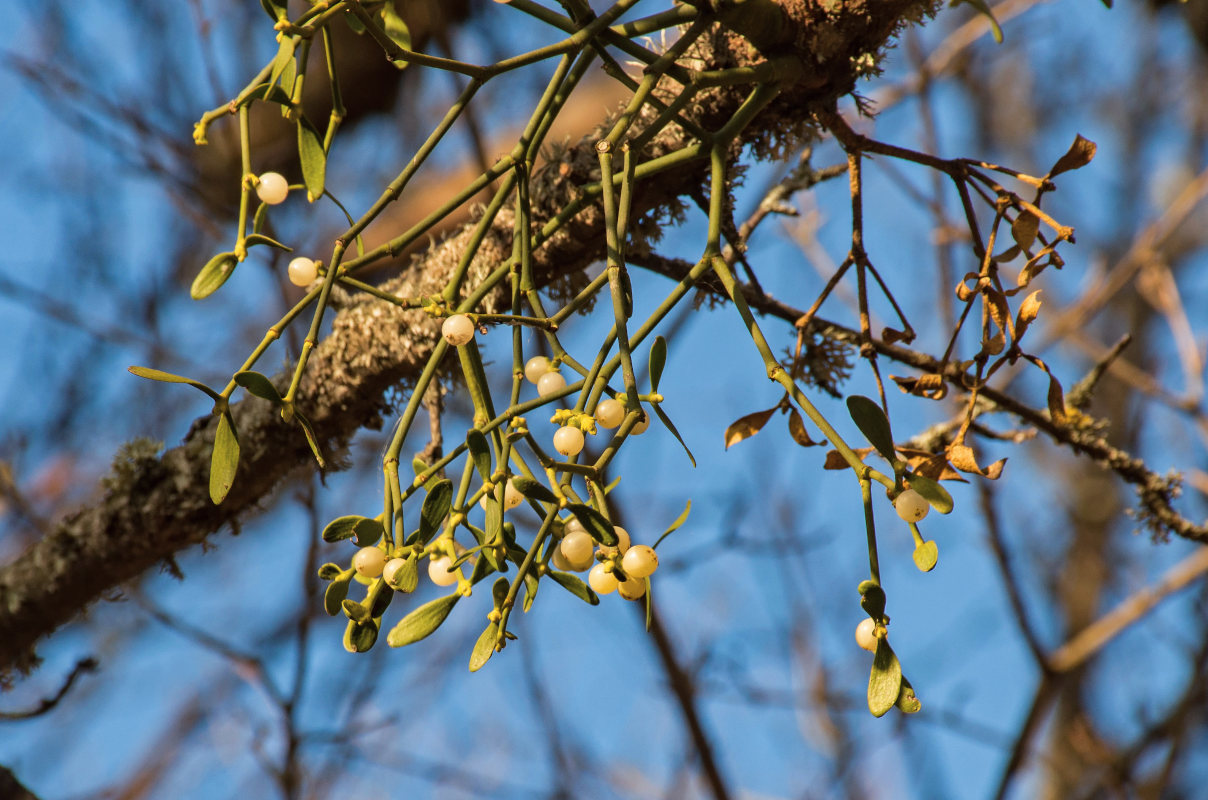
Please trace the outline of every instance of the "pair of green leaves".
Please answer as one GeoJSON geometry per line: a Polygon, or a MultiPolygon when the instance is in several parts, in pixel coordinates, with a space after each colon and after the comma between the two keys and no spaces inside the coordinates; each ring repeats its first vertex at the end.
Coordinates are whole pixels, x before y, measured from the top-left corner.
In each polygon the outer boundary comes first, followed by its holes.
{"type": "Polygon", "coordinates": [[[296,421],[302,429],[310,449],[319,467],[323,469],[326,465],[313,429],[307,417],[297,410],[294,404],[287,404],[269,378],[255,371],[241,371],[234,375],[233,381],[251,394],[271,402],[279,408],[283,419],[296,421]]]}
{"type": "MultiPolygon", "coordinates": [[[[656,337],[651,347],[649,362],[649,370],[652,394],[657,394],[660,381],[666,363],[667,353],[667,346],[666,339],[661,335],[656,337]]],[[[667,430],[676,438],[685,451],[693,466],[697,466],[695,459],[676,427],[667,415],[662,410],[659,402],[652,402],[650,405],[656,416],[667,430]]]]}
{"type": "Polygon", "coordinates": [[[912,686],[902,673],[900,662],[885,638],[879,638],[870,675],[867,696],[869,710],[876,717],[881,717],[896,705],[903,713],[911,714],[920,711],[922,706],[912,686]]]}
{"type": "Polygon", "coordinates": [[[214,401],[213,413],[219,417],[213,445],[209,481],[209,491],[212,502],[217,505],[223,501],[233,485],[239,461],[240,447],[236,429],[227,399],[200,381],[147,367],[131,366],[127,370],[136,376],[155,381],[190,385],[207,395],[214,401]]]}

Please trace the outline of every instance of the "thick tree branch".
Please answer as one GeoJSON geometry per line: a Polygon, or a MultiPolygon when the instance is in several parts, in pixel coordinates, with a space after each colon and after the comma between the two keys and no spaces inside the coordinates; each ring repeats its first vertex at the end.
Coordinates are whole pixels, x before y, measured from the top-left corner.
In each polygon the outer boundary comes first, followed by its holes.
{"type": "MultiPolygon", "coordinates": [[[[48,535],[0,571],[0,672],[35,666],[34,644],[105,593],[255,511],[274,488],[296,470],[314,468],[307,446],[297,427],[284,423],[268,402],[250,398],[233,406],[243,453],[235,486],[220,507],[210,503],[205,477],[216,426],[212,417],[197,419],[181,445],[159,456],[135,445],[120,453],[99,501],[67,517],[48,535]]],[[[300,401],[329,457],[343,452],[357,430],[379,424],[386,392],[417,377],[438,337],[439,324],[419,311],[399,311],[365,295],[352,298],[335,317],[332,332],[312,354],[300,401]]],[[[859,58],[882,50],[899,28],[934,11],[934,3],[914,0],[832,4],[830,10],[800,0],[779,3],[790,36],[778,37],[778,47],[797,58],[798,78],[752,123],[745,140],[767,153],[806,129],[811,112],[832,107],[837,98],[853,90],[859,58]]],[[[590,207],[534,254],[534,274],[546,285],[577,272],[604,255],[603,214],[590,207]]],[[[598,160],[589,136],[534,176],[531,190],[538,223],[562,207],[578,186],[588,183],[598,160]]],[[[413,297],[434,295],[444,286],[471,232],[467,227],[415,259],[409,269],[389,287],[396,295],[413,297]]],[[[652,221],[708,177],[708,162],[686,163],[641,187],[640,208],[652,221]]],[[[715,130],[732,116],[749,87],[717,89],[685,112],[700,126],[715,130]]],[[[479,278],[511,254],[509,218],[501,214],[472,268],[479,278]]],[[[735,35],[719,34],[712,38],[709,69],[758,60],[761,56],[735,35]]],[[[688,142],[674,125],[650,143],[652,153],[675,151],[688,142]]]]}

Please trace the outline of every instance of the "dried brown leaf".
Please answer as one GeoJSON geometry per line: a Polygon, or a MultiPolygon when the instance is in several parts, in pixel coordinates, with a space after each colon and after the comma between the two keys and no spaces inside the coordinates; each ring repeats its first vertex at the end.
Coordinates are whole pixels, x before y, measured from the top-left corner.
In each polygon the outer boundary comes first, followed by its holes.
{"type": "Polygon", "coordinates": [[[743,416],[726,428],[725,435],[725,449],[735,444],[757,434],[764,426],[778,407],[775,406],[764,411],[756,412],[743,416]]]}
{"type": "Polygon", "coordinates": [[[955,288],[955,293],[960,301],[966,302],[977,293],[980,276],[978,272],[968,272],[962,279],[955,288]],[[971,286],[968,281],[974,281],[971,286]]]}
{"type": "Polygon", "coordinates": [[[905,393],[937,400],[942,399],[947,394],[947,385],[942,376],[937,373],[930,373],[915,377],[910,377],[889,375],[890,377],[899,387],[905,393]]]}
{"type": "Polygon", "coordinates": [[[1039,218],[1030,211],[1025,210],[1019,213],[1011,225],[1012,236],[1021,250],[1028,251],[1037,237],[1039,229],[1039,218]]]}
{"type": "MultiPolygon", "coordinates": [[[[826,470],[839,470],[851,468],[850,466],[840,453],[836,450],[831,450],[827,452],[825,461],[823,467],[826,470]]],[[[863,461],[870,454],[875,450],[871,446],[854,450],[857,456],[863,461]]]]}
{"type": "Polygon", "coordinates": [[[888,327],[884,327],[881,336],[882,340],[889,344],[893,344],[901,341],[908,344],[912,343],[916,335],[913,330],[909,331],[902,331],[888,327]]]}
{"type": "Polygon", "coordinates": [[[1068,150],[1054,165],[1048,174],[1050,178],[1065,172],[1078,169],[1089,164],[1096,154],[1097,146],[1094,142],[1085,138],[1078,134],[1068,150]]]}
{"type": "Polygon", "coordinates": [[[1039,298],[1042,290],[1035,290],[1026,297],[1019,306],[1015,327],[1015,343],[1021,341],[1030,324],[1037,318],[1042,302],[1039,298]]]}
{"type": "Polygon", "coordinates": [[[818,446],[823,443],[813,441],[808,434],[803,420],[800,414],[796,408],[792,408],[790,412],[788,426],[790,434],[795,442],[804,447],[818,446]]]}
{"type": "Polygon", "coordinates": [[[1007,458],[999,459],[984,470],[978,465],[972,449],[965,445],[954,444],[948,448],[948,458],[955,468],[963,472],[981,475],[989,479],[994,480],[999,479],[1007,458]]]}

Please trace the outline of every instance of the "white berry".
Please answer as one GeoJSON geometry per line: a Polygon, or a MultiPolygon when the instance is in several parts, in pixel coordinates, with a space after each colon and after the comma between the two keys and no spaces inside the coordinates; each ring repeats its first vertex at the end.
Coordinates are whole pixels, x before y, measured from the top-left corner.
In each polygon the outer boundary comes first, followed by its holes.
{"type": "Polygon", "coordinates": [[[612,429],[617,427],[623,422],[625,411],[623,404],[613,398],[609,398],[602,401],[596,406],[595,417],[599,425],[607,429],[612,429]]]}
{"type": "Polygon", "coordinates": [[[549,371],[539,377],[537,384],[538,393],[541,397],[545,397],[555,393],[565,388],[566,382],[562,375],[556,371],[549,371]]]}
{"type": "Polygon", "coordinates": [[[382,572],[382,576],[385,582],[390,586],[394,586],[399,572],[407,563],[403,558],[393,558],[386,562],[382,572]]]}
{"type": "Polygon", "coordinates": [[[642,417],[635,423],[630,432],[632,435],[641,435],[649,428],[650,422],[650,414],[642,410],[642,417]]]}
{"type": "Polygon", "coordinates": [[[364,577],[373,578],[382,574],[386,559],[385,553],[377,547],[371,546],[359,549],[353,558],[352,564],[357,573],[364,577]]]}
{"type": "Polygon", "coordinates": [[[267,172],[259,176],[256,188],[256,193],[259,199],[266,204],[273,205],[279,204],[285,200],[289,191],[288,181],[280,174],[276,172],[267,172]]]}
{"type": "Polygon", "coordinates": [[[594,549],[594,543],[592,539],[586,532],[578,531],[572,531],[564,536],[559,546],[561,552],[566,561],[573,571],[582,571],[592,564],[594,549]]]}
{"type": "Polygon", "coordinates": [[[573,565],[568,561],[562,553],[560,547],[555,547],[550,562],[556,570],[565,572],[574,571],[573,565]]]}
{"type": "Polygon", "coordinates": [[[580,429],[572,426],[563,426],[556,431],[553,438],[554,447],[562,456],[572,457],[578,454],[584,447],[584,435],[580,429]]]}
{"type": "Polygon", "coordinates": [[[475,327],[472,321],[465,314],[456,314],[447,318],[442,325],[442,334],[445,340],[452,346],[463,346],[473,339],[475,327]]]}
{"type": "Polygon", "coordinates": [[[897,513],[902,519],[908,522],[917,522],[926,517],[930,509],[928,501],[914,489],[907,489],[900,493],[894,502],[894,506],[897,513]]]}
{"type": "Polygon", "coordinates": [[[628,600],[636,600],[645,595],[646,589],[646,583],[645,579],[639,578],[631,578],[631,579],[619,584],[617,590],[621,597],[628,600]]]}
{"type": "Polygon", "coordinates": [[[585,533],[587,533],[586,529],[578,518],[572,515],[571,517],[564,522],[563,535],[578,531],[585,533]]]}
{"type": "Polygon", "coordinates": [[[318,276],[317,264],[311,259],[306,257],[297,257],[290,261],[287,271],[290,282],[298,287],[306,287],[315,281],[318,276]]]}
{"type": "Polygon", "coordinates": [[[627,549],[622,559],[622,567],[627,575],[633,578],[642,578],[654,573],[658,566],[658,559],[654,549],[646,545],[635,545],[627,549]]]}
{"type": "Polygon", "coordinates": [[[606,570],[606,565],[602,563],[598,563],[592,567],[588,575],[588,582],[592,589],[600,594],[608,594],[616,590],[619,586],[619,582],[613,573],[606,570]]]}
{"type": "Polygon", "coordinates": [[[429,577],[433,583],[439,586],[448,586],[457,582],[460,570],[449,571],[453,561],[449,556],[445,555],[438,558],[429,560],[428,571],[429,577]]]}
{"type": "Polygon", "coordinates": [[[504,505],[505,509],[510,509],[514,508],[522,503],[525,497],[514,485],[513,481],[510,477],[505,484],[504,501],[504,505]]]}
{"type": "Polygon", "coordinates": [[[855,638],[857,643],[861,648],[871,652],[875,652],[877,648],[877,639],[874,632],[876,626],[874,621],[870,618],[864,618],[857,626],[855,632],[855,638]]]}
{"type": "Polygon", "coordinates": [[[549,359],[544,356],[535,356],[527,361],[524,368],[524,373],[527,380],[533,384],[537,384],[542,376],[554,369],[549,359]]]}
{"type": "Polygon", "coordinates": [[[619,526],[614,526],[614,531],[618,538],[618,544],[615,546],[601,546],[601,551],[609,555],[624,554],[630,547],[631,538],[625,529],[619,526]]]}

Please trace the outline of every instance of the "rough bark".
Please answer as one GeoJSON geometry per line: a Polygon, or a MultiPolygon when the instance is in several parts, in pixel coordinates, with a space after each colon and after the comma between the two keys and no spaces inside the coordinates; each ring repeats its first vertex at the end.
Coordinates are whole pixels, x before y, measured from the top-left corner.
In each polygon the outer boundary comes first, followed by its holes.
{"type": "MultiPolygon", "coordinates": [[[[180,445],[159,456],[135,445],[122,451],[98,501],[66,517],[50,535],[0,570],[0,671],[27,670],[36,665],[35,644],[101,596],[252,513],[295,470],[313,468],[313,461],[299,429],[283,422],[267,402],[252,398],[233,406],[243,453],[235,486],[221,506],[210,503],[206,478],[216,422],[210,416],[196,420],[180,445]]],[[[902,26],[934,12],[934,3],[914,0],[819,2],[754,0],[738,23],[771,54],[794,59],[798,78],[754,122],[745,138],[760,153],[776,152],[804,130],[814,110],[827,108],[855,87],[859,65],[882,50],[902,26]],[[777,15],[772,26],[760,22],[767,13],[777,15]]],[[[310,417],[326,454],[340,454],[359,429],[380,423],[386,392],[418,377],[438,336],[438,323],[420,312],[403,312],[365,295],[350,298],[335,316],[332,333],[313,352],[299,406],[310,417]]],[[[577,273],[604,254],[602,213],[592,207],[534,254],[534,271],[546,285],[577,273]]],[[[538,217],[557,211],[578,186],[589,182],[597,163],[591,135],[533,176],[532,193],[538,217]]],[[[419,256],[390,289],[401,296],[428,296],[441,289],[471,233],[468,227],[419,256]]],[[[708,179],[707,160],[686,165],[640,187],[640,208],[653,221],[708,179]]],[[[740,36],[718,32],[698,54],[707,69],[761,58],[740,36]]],[[[685,112],[708,129],[729,119],[746,93],[743,88],[713,91],[685,112]]],[[[509,219],[501,216],[479,254],[473,270],[480,276],[511,254],[509,219]]],[[[676,150],[686,141],[679,129],[668,130],[651,144],[655,152],[676,150]]]]}

